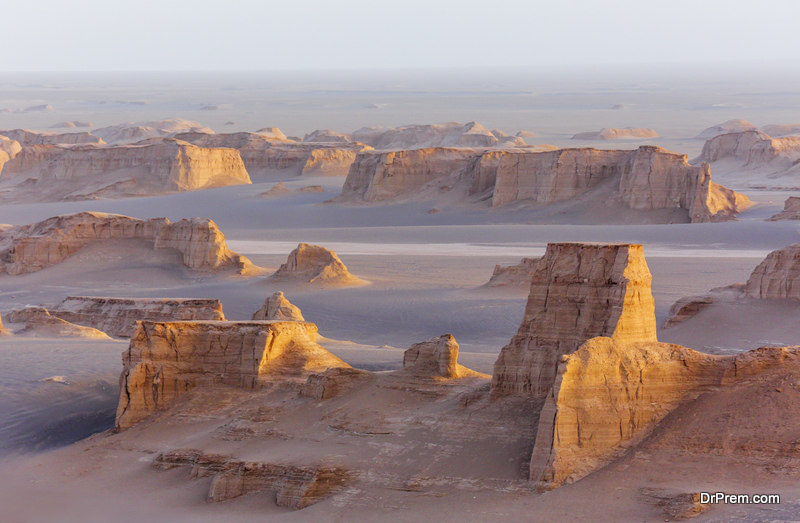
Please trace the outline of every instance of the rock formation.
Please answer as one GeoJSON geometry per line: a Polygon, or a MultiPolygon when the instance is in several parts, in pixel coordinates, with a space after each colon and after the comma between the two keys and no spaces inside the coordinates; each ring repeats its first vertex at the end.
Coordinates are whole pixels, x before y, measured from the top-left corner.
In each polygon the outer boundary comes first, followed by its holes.
{"type": "Polygon", "coordinates": [[[268,190],[260,194],[260,196],[269,198],[296,194],[321,193],[326,191],[321,186],[317,185],[307,186],[294,189],[290,189],[285,186],[284,182],[281,181],[268,190]]]}
{"type": "Polygon", "coordinates": [[[575,134],[571,139],[584,140],[603,140],[626,139],[632,138],[637,139],[656,138],[660,136],[652,129],[642,128],[634,128],[628,127],[623,129],[613,128],[604,128],[597,132],[587,132],[575,134]]]}
{"type": "Polygon", "coordinates": [[[281,376],[303,376],[330,368],[349,366],[316,343],[317,329],[314,324],[299,322],[230,322],[208,321],[170,322],[162,323],[145,321],[138,323],[129,348],[123,355],[123,370],[120,380],[120,396],[116,424],[117,429],[125,429],[147,418],[154,413],[169,408],[178,397],[192,389],[203,384],[220,383],[247,389],[259,389],[281,376]]]}
{"type": "MultiPolygon", "coordinates": [[[[174,299],[75,297],[70,296],[65,299],[53,308],[45,311],[48,315],[76,324],[92,327],[119,337],[131,337],[138,321],[152,321],[156,322],[206,320],[225,321],[220,301],[215,299],[174,299]]],[[[35,317],[40,314],[36,307],[14,312],[14,319],[25,318],[26,322],[30,321],[30,316],[35,317]]]]}
{"type": "Polygon", "coordinates": [[[760,128],[762,132],[772,137],[778,138],[788,136],[796,135],[800,134],[800,124],[779,124],[775,125],[767,125],[760,128]]]}
{"type": "Polygon", "coordinates": [[[372,379],[372,374],[366,371],[362,370],[344,367],[337,367],[328,369],[321,373],[313,374],[309,376],[306,383],[301,390],[301,396],[319,400],[329,399],[338,396],[360,384],[372,379]]]}
{"type": "Polygon", "coordinates": [[[489,281],[485,285],[488,287],[519,287],[528,289],[540,258],[523,258],[519,264],[508,266],[496,265],[489,281]]]}
{"type": "Polygon", "coordinates": [[[193,449],[180,449],[158,455],[153,465],[155,469],[168,470],[178,467],[191,467],[191,477],[214,476],[207,496],[207,502],[217,502],[234,498],[250,493],[270,490],[277,492],[276,505],[297,509],[302,509],[326,498],[338,491],[351,480],[351,474],[342,468],[334,467],[304,467],[291,465],[241,461],[228,456],[207,453],[193,449]]]}
{"type": "Polygon", "coordinates": [[[185,142],[172,139],[156,139],[132,145],[118,146],[87,145],[67,147],[56,145],[28,145],[3,167],[3,180],[14,178],[21,180],[34,179],[36,187],[33,193],[40,200],[55,200],[64,198],[81,199],[103,196],[148,195],[198,190],[233,185],[250,184],[251,182],[238,151],[231,149],[198,147],[185,142]],[[106,194],[100,191],[107,187],[106,194]]]}
{"type": "Polygon", "coordinates": [[[25,316],[27,316],[25,328],[16,334],[36,337],[70,337],[96,339],[112,339],[106,333],[92,327],[80,326],[50,315],[46,309],[38,308],[27,308],[25,316]]]}
{"type": "Polygon", "coordinates": [[[492,207],[500,207],[515,202],[537,205],[547,205],[573,199],[601,186],[618,187],[614,193],[598,196],[609,206],[648,211],[663,209],[684,210],[691,222],[721,221],[732,218],[750,202],[747,198],[711,181],[710,170],[706,163],[696,168],[688,164],[686,156],[669,152],[655,146],[643,146],[636,150],[563,149],[542,151],[506,150],[480,152],[469,149],[434,148],[387,152],[362,152],[356,157],[343,187],[341,196],[333,200],[340,202],[374,202],[395,200],[416,193],[426,194],[424,188],[435,188],[434,194],[457,187],[466,187],[468,196],[492,190],[492,207]]]}
{"type": "Polygon", "coordinates": [[[441,336],[432,338],[422,342],[414,344],[404,352],[403,365],[403,373],[418,376],[445,378],[459,378],[471,376],[484,376],[457,363],[459,346],[452,334],[446,334],[441,336]]]}
{"type": "Polygon", "coordinates": [[[166,219],[141,220],[119,215],[89,212],[58,216],[31,225],[14,227],[0,233],[0,274],[4,272],[13,275],[34,272],[58,263],[71,256],[87,245],[101,240],[115,238],[152,241],[155,249],[175,249],[183,254],[183,263],[191,269],[213,270],[231,267],[246,275],[260,272],[247,258],[229,250],[226,245],[224,236],[212,220],[198,218],[186,219],[173,223],[166,219]]]}
{"type": "Polygon", "coordinates": [[[203,126],[197,122],[173,118],[159,121],[133,123],[129,122],[113,126],[105,127],[96,129],[93,134],[100,137],[108,143],[129,142],[134,142],[151,138],[164,137],[171,137],[179,133],[194,132],[213,134],[212,130],[203,126]]]}
{"type": "Polygon", "coordinates": [[[20,143],[23,147],[31,145],[52,145],[65,144],[69,145],[82,144],[104,144],[105,142],[99,137],[87,132],[69,133],[59,134],[52,132],[38,132],[22,129],[0,131],[0,135],[5,136],[20,143]]]}
{"type": "Polygon", "coordinates": [[[299,308],[290,303],[284,296],[283,292],[280,291],[267,298],[262,307],[253,316],[252,320],[298,321],[305,321],[299,308]]]}
{"type": "Polygon", "coordinates": [[[800,197],[789,197],[785,202],[783,211],[774,215],[767,220],[769,221],[792,220],[800,220],[800,197]]]}
{"type": "Polygon", "coordinates": [[[396,128],[376,127],[362,128],[352,133],[352,140],[369,145],[379,150],[388,150],[439,147],[495,147],[505,145],[526,145],[520,137],[497,136],[481,124],[474,122],[463,124],[455,122],[427,125],[412,125],[396,128]]]}
{"type": "Polygon", "coordinates": [[[325,142],[346,143],[352,141],[352,135],[337,132],[330,130],[316,130],[311,133],[305,135],[303,139],[304,142],[325,142]]]}
{"type": "Polygon", "coordinates": [[[53,128],[89,128],[93,127],[93,124],[89,122],[79,121],[62,121],[64,122],[59,122],[50,127],[53,128]]]}
{"type": "Polygon", "coordinates": [[[2,320],[2,318],[0,318],[0,336],[5,336],[11,334],[3,325],[2,320]]]}
{"type": "Polygon", "coordinates": [[[277,271],[270,277],[272,280],[327,285],[332,286],[357,285],[367,283],[350,274],[346,267],[337,256],[335,252],[320,246],[302,243],[290,253],[286,263],[281,265],[277,271]]]}
{"type": "Polygon", "coordinates": [[[708,140],[704,145],[701,155],[693,161],[716,162],[720,160],[729,160],[728,170],[732,169],[731,174],[740,177],[752,173],[747,181],[756,187],[773,186],[777,184],[773,179],[789,176],[796,176],[800,171],[800,136],[789,136],[781,138],[774,138],[763,132],[754,130],[720,135],[708,140]]]}
{"type": "Polygon", "coordinates": [[[716,126],[708,127],[694,138],[708,140],[720,135],[733,133],[737,133],[745,131],[755,130],[756,126],[746,120],[738,119],[730,120],[716,126]]]}
{"type": "Polygon", "coordinates": [[[745,286],[745,294],[749,297],[759,299],[800,299],[800,242],[772,252],[757,266],[751,274],[745,286]]]}
{"type": "Polygon", "coordinates": [[[640,245],[618,244],[550,243],[533,276],[524,316],[518,332],[502,350],[496,362],[492,382],[492,394],[530,394],[538,398],[548,394],[556,377],[556,366],[563,356],[573,352],[586,341],[597,336],[607,336],[619,341],[634,342],[656,341],[655,307],[650,289],[651,277],[640,245]]]}
{"type": "Polygon", "coordinates": [[[4,136],[0,136],[0,172],[1,174],[5,164],[12,159],[21,151],[21,147],[19,143],[4,136]]]}

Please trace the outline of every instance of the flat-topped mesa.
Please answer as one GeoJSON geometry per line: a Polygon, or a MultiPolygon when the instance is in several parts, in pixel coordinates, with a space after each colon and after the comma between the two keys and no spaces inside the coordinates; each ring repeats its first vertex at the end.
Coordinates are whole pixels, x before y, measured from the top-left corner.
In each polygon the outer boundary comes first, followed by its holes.
{"type": "Polygon", "coordinates": [[[333,251],[320,246],[302,243],[290,253],[286,263],[281,265],[275,273],[269,277],[273,280],[281,281],[327,285],[333,286],[358,285],[368,283],[349,273],[347,268],[333,251]]]}
{"type": "Polygon", "coordinates": [[[532,278],[525,314],[517,334],[501,351],[495,365],[492,383],[492,394],[528,394],[543,398],[553,385],[556,375],[556,368],[563,355],[572,353],[587,340],[597,336],[608,336],[621,341],[656,341],[655,307],[650,288],[652,278],[644,257],[641,245],[624,244],[551,243],[537,266],[532,278]]]}
{"type": "Polygon", "coordinates": [[[487,287],[519,287],[528,289],[540,258],[522,258],[519,264],[508,266],[496,265],[490,280],[484,285],[487,287]]]}
{"type": "Polygon", "coordinates": [[[168,409],[178,397],[199,386],[217,383],[253,390],[266,386],[278,379],[288,377],[304,377],[329,368],[349,366],[317,344],[317,329],[314,324],[301,322],[222,322],[218,321],[150,322],[139,322],[128,349],[123,355],[123,369],[120,379],[120,400],[117,412],[116,429],[126,429],[159,411],[168,409]]]}
{"type": "Polygon", "coordinates": [[[266,299],[263,306],[253,316],[252,320],[298,321],[305,321],[299,308],[290,303],[284,296],[283,292],[278,291],[266,299]]]}
{"type": "Polygon", "coordinates": [[[15,129],[13,130],[1,130],[0,134],[18,142],[24,147],[31,145],[54,145],[63,144],[67,145],[84,144],[106,144],[101,138],[88,132],[63,133],[47,132],[39,132],[22,129],[15,129]]]}
{"type": "Polygon", "coordinates": [[[452,334],[446,334],[413,345],[404,352],[403,367],[402,373],[425,377],[452,378],[459,378],[473,376],[486,376],[471,370],[457,363],[459,346],[452,334]]]}
{"type": "Polygon", "coordinates": [[[602,140],[625,139],[636,138],[640,139],[649,138],[656,138],[660,136],[652,129],[644,128],[634,128],[628,127],[626,128],[604,128],[596,132],[587,132],[575,134],[571,139],[582,140],[602,140]]]}
{"type": "Polygon", "coordinates": [[[156,321],[154,322],[204,320],[225,321],[221,302],[216,299],[169,299],[147,298],[118,298],[70,296],[48,311],[49,315],[80,325],[89,326],[119,337],[131,337],[135,330],[137,321],[156,321]]]}
{"type": "Polygon", "coordinates": [[[793,220],[800,220],[800,197],[788,197],[785,201],[783,210],[769,218],[768,221],[793,220]]]}
{"type": "Polygon", "coordinates": [[[209,270],[230,267],[237,268],[240,274],[249,274],[259,271],[247,258],[228,249],[223,235],[212,220],[196,218],[183,220],[173,223],[164,218],[142,220],[120,215],[90,212],[82,212],[53,217],[43,221],[25,226],[17,226],[0,233],[0,272],[16,275],[34,272],[64,261],[87,245],[106,239],[135,239],[153,242],[154,249],[175,249],[183,253],[183,262],[188,268],[209,270]]]}
{"type": "Polygon", "coordinates": [[[759,299],[793,299],[800,300],[800,242],[772,252],[753,270],[745,286],[745,294],[749,297],[759,299]]]}

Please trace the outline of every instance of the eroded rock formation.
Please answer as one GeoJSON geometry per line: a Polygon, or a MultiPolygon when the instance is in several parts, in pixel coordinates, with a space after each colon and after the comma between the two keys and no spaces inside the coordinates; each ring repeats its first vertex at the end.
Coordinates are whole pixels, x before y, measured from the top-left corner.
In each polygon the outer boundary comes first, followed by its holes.
{"type": "Polygon", "coordinates": [[[628,127],[626,128],[604,128],[596,132],[587,132],[575,134],[571,139],[584,140],[605,140],[622,139],[637,138],[641,139],[646,138],[656,138],[660,136],[652,129],[642,128],[634,128],[628,127]]]}
{"type": "Polygon", "coordinates": [[[656,341],[655,307],[650,288],[652,279],[644,257],[641,245],[619,244],[551,243],[533,275],[524,317],[518,332],[502,350],[495,365],[492,383],[492,394],[515,393],[542,397],[548,393],[555,380],[557,364],[563,356],[573,352],[586,341],[597,336],[606,336],[622,341],[656,341]]]}
{"type": "Polygon", "coordinates": [[[283,292],[280,291],[267,298],[262,307],[253,316],[253,320],[301,321],[305,321],[299,308],[290,303],[284,296],[283,292]]]}
{"type": "Polygon", "coordinates": [[[715,162],[721,160],[728,160],[727,170],[731,170],[731,176],[744,177],[747,182],[756,187],[774,186],[783,187],[779,182],[780,178],[797,175],[800,171],[800,136],[789,136],[781,138],[774,138],[763,132],[755,130],[719,135],[707,141],[700,156],[695,161],[715,162]]]}
{"type": "Polygon", "coordinates": [[[505,145],[526,145],[522,138],[506,136],[502,133],[495,133],[479,123],[473,122],[462,124],[455,122],[450,123],[427,125],[412,125],[396,128],[376,127],[362,128],[352,133],[352,140],[360,142],[381,150],[440,147],[495,147],[505,145]]]}
{"type": "Polygon", "coordinates": [[[329,399],[338,396],[360,384],[372,379],[372,374],[366,371],[357,369],[342,367],[335,367],[327,370],[321,373],[313,374],[309,376],[306,383],[301,390],[301,396],[321,400],[329,399]]]}
{"type": "Polygon", "coordinates": [[[413,345],[404,352],[403,365],[403,373],[418,376],[422,376],[446,378],[458,378],[472,376],[484,376],[457,363],[459,347],[454,337],[450,334],[445,334],[413,345]]]}
{"type": "Polygon", "coordinates": [[[97,129],[93,133],[109,143],[120,142],[131,142],[160,137],[172,137],[179,133],[192,132],[199,132],[213,135],[213,130],[202,126],[199,122],[185,120],[177,118],[166,119],[167,120],[134,123],[130,122],[97,129]]]}
{"type": "Polygon", "coordinates": [[[800,197],[789,197],[785,202],[783,211],[779,212],[768,219],[768,221],[793,220],[800,220],[800,197]]]}
{"type": "Polygon", "coordinates": [[[496,265],[492,275],[486,286],[489,287],[519,287],[528,289],[537,265],[541,258],[523,258],[519,264],[508,266],[496,265]]]}
{"type": "Polygon", "coordinates": [[[115,238],[152,241],[154,249],[175,249],[183,254],[183,262],[188,267],[194,269],[214,270],[229,267],[237,269],[240,274],[251,274],[259,271],[247,258],[229,250],[226,245],[224,236],[212,220],[198,218],[186,219],[173,223],[164,218],[145,220],[105,213],[83,212],[74,214],[58,216],[26,226],[17,226],[0,233],[0,272],[16,275],[34,272],[58,263],[71,256],[87,245],[101,240],[115,238]]]}
{"type": "Polygon", "coordinates": [[[82,144],[104,144],[105,142],[98,136],[93,135],[89,132],[64,133],[44,132],[39,132],[22,129],[15,129],[13,130],[0,130],[0,134],[18,142],[24,147],[31,145],[52,145],[65,144],[69,145],[82,144]]]}
{"type": "Polygon", "coordinates": [[[793,244],[770,253],[752,272],[745,286],[745,294],[751,298],[762,299],[800,299],[800,244],[793,244]]]}
{"type": "Polygon", "coordinates": [[[23,335],[35,337],[70,337],[94,339],[112,339],[106,333],[94,328],[74,324],[57,317],[52,316],[46,309],[40,308],[28,308],[36,311],[27,310],[25,315],[27,316],[25,328],[18,332],[19,335],[23,335]]]}
{"type": "Polygon", "coordinates": [[[0,336],[3,336],[11,334],[3,325],[2,320],[2,318],[0,318],[0,336]]]}
{"type": "Polygon", "coordinates": [[[178,397],[202,384],[221,383],[246,389],[260,389],[278,377],[306,376],[332,367],[350,367],[317,344],[317,328],[314,324],[299,322],[222,322],[218,321],[158,322],[138,322],[128,350],[123,355],[123,370],[120,380],[120,398],[116,422],[117,429],[125,429],[147,418],[156,412],[169,408],[178,397]]]}
{"type": "Polygon", "coordinates": [[[302,243],[290,253],[286,263],[281,265],[278,270],[269,278],[278,281],[282,281],[337,286],[366,284],[366,282],[350,274],[335,252],[320,246],[302,243]]]}
{"type": "Polygon", "coordinates": [[[695,137],[697,139],[701,139],[708,140],[720,135],[743,132],[744,131],[756,130],[756,126],[748,121],[741,119],[733,119],[718,125],[710,127],[704,130],[695,137]]]}

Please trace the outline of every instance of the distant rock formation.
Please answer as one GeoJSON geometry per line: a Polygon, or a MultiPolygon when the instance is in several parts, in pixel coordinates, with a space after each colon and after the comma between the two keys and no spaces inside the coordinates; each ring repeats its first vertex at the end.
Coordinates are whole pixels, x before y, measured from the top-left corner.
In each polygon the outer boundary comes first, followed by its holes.
{"type": "Polygon", "coordinates": [[[800,220],[800,197],[788,197],[784,204],[784,210],[774,215],[767,220],[769,221],[792,220],[800,220]]]}
{"type": "Polygon", "coordinates": [[[352,135],[337,132],[330,130],[316,130],[311,133],[305,135],[302,142],[327,142],[346,143],[352,141],[352,135]]]}
{"type": "Polygon", "coordinates": [[[634,128],[629,127],[621,129],[615,128],[604,128],[596,132],[586,132],[575,134],[571,139],[584,140],[603,140],[626,139],[639,139],[656,138],[660,136],[652,129],[642,128],[634,128]]]}
{"type": "Polygon", "coordinates": [[[362,285],[366,282],[350,274],[347,268],[341,261],[335,252],[320,246],[302,243],[290,253],[286,263],[281,265],[278,270],[269,278],[278,281],[282,281],[317,284],[333,286],[362,285]]]}
{"type": "Polygon", "coordinates": [[[572,199],[619,179],[619,189],[614,193],[599,196],[606,205],[637,210],[683,209],[691,222],[721,221],[731,219],[750,202],[746,197],[712,182],[708,164],[695,167],[688,164],[687,157],[652,146],[643,146],[635,150],[564,149],[540,152],[530,152],[523,149],[480,152],[468,149],[435,148],[390,152],[361,152],[356,158],[344,183],[341,195],[332,201],[341,203],[391,201],[416,194],[429,196],[460,187],[466,196],[492,190],[491,207],[501,207],[516,201],[532,205],[547,205],[572,199]]]}
{"type": "Polygon", "coordinates": [[[548,394],[555,380],[557,365],[564,355],[570,354],[586,341],[597,336],[608,336],[616,340],[628,342],[656,341],[655,307],[650,288],[651,276],[644,257],[641,245],[615,244],[551,243],[533,275],[524,317],[517,333],[501,351],[495,365],[492,383],[492,394],[529,394],[539,398],[548,394]]]}
{"type": "Polygon", "coordinates": [[[493,273],[489,281],[484,285],[488,287],[521,287],[527,289],[529,288],[532,278],[536,270],[537,264],[542,258],[523,258],[519,264],[508,266],[496,265],[493,273]]]}
{"type": "Polygon", "coordinates": [[[206,384],[219,383],[251,390],[261,388],[280,376],[302,376],[334,367],[350,367],[317,344],[317,328],[314,324],[299,322],[228,322],[212,321],[168,322],[164,323],[144,321],[138,323],[129,348],[123,355],[123,370],[120,379],[121,389],[116,424],[118,430],[126,429],[160,411],[168,409],[177,398],[196,387],[206,384]]]}
{"type": "MultiPolygon", "coordinates": [[[[3,178],[34,179],[35,187],[29,190],[30,197],[39,200],[81,199],[162,194],[234,185],[250,184],[251,182],[238,151],[231,149],[197,147],[188,143],[172,139],[157,139],[133,145],[115,146],[86,145],[67,147],[56,145],[28,145],[3,167],[3,178]]],[[[28,194],[21,189],[11,195],[17,201],[28,194]]]]}
{"type": "Polygon", "coordinates": [[[89,128],[93,127],[93,124],[89,122],[79,121],[65,121],[54,124],[51,128],[89,128]]]}
{"type": "Polygon", "coordinates": [[[57,317],[51,316],[46,309],[35,307],[37,308],[28,308],[23,315],[27,317],[25,328],[16,334],[37,337],[69,337],[95,339],[112,339],[106,333],[94,328],[74,324],[57,317]]]}
{"type": "Polygon", "coordinates": [[[9,139],[18,141],[22,147],[33,145],[55,145],[64,144],[68,145],[83,144],[102,144],[106,143],[100,137],[96,136],[89,132],[64,133],[44,132],[39,132],[22,129],[16,129],[12,130],[4,130],[0,131],[0,135],[8,137],[9,139]]]}
{"type": "Polygon", "coordinates": [[[223,235],[215,223],[208,219],[186,219],[173,223],[164,218],[145,221],[120,215],[87,212],[58,216],[30,225],[13,227],[0,233],[0,274],[18,275],[37,271],[61,262],[91,243],[110,238],[152,240],[154,249],[175,249],[183,254],[183,263],[191,269],[216,270],[230,267],[238,270],[239,274],[248,275],[258,273],[259,269],[246,258],[228,249],[223,235]]]}
{"type": "Polygon", "coordinates": [[[213,131],[197,122],[174,118],[164,120],[147,122],[129,122],[113,126],[99,128],[94,131],[95,135],[100,137],[108,143],[129,143],[159,137],[172,137],[178,133],[195,132],[213,134],[213,131]]]}
{"type": "Polygon", "coordinates": [[[516,136],[520,138],[533,138],[537,136],[533,133],[528,131],[520,131],[514,136],[516,136]]]}
{"type": "Polygon", "coordinates": [[[761,299],[793,299],[800,300],[800,242],[772,252],[757,266],[751,274],[745,286],[745,295],[752,298],[761,299]]]}
{"type": "Polygon", "coordinates": [[[290,303],[284,296],[283,292],[280,291],[267,298],[262,307],[253,316],[252,320],[300,321],[305,321],[299,308],[290,303]]]}
{"type": "Polygon", "coordinates": [[[524,141],[519,137],[497,136],[481,124],[474,122],[463,124],[454,122],[440,124],[426,125],[410,125],[397,128],[375,127],[362,128],[352,133],[352,140],[369,145],[379,150],[414,149],[419,148],[442,147],[489,147],[525,145],[524,141]]]}
{"type": "Polygon", "coordinates": [[[718,125],[710,127],[704,130],[695,137],[697,139],[701,139],[708,140],[720,135],[747,131],[756,130],[756,126],[746,120],[740,119],[733,119],[718,125]]]}
{"type": "Polygon", "coordinates": [[[623,104],[617,104],[613,106],[610,108],[613,110],[622,110],[627,109],[627,106],[623,104]]]}
{"type": "Polygon", "coordinates": [[[0,172],[1,174],[5,164],[16,156],[22,149],[19,143],[4,136],[0,136],[0,172]]]}
{"type": "Polygon", "coordinates": [[[12,333],[4,327],[2,322],[2,318],[0,318],[0,336],[4,336],[9,335],[12,333]]]}
{"type": "Polygon", "coordinates": [[[222,304],[217,299],[173,299],[78,297],[69,296],[52,309],[31,306],[12,312],[9,316],[10,321],[17,323],[35,321],[43,317],[50,317],[74,324],[93,328],[120,337],[131,337],[137,321],[160,321],[225,320],[222,310],[222,304]]]}
{"type": "Polygon", "coordinates": [[[460,378],[474,376],[486,376],[471,370],[457,363],[459,346],[452,334],[446,334],[441,336],[432,338],[422,342],[414,344],[404,352],[403,365],[403,373],[419,376],[446,378],[460,378]]]}
{"type": "Polygon", "coordinates": [[[294,189],[290,189],[285,186],[284,182],[281,181],[268,190],[260,194],[261,197],[273,197],[284,196],[293,194],[312,193],[321,193],[326,191],[319,185],[307,186],[294,189]]]}
{"type": "Polygon", "coordinates": [[[778,138],[788,136],[796,135],[800,134],[800,124],[776,124],[772,125],[767,125],[760,128],[760,131],[772,137],[778,138]]]}
{"type": "Polygon", "coordinates": [[[342,468],[327,466],[312,467],[237,460],[229,456],[207,453],[194,449],[181,449],[159,454],[153,464],[154,469],[168,470],[180,467],[191,467],[194,477],[214,476],[207,495],[207,502],[218,502],[238,497],[250,493],[270,490],[277,493],[275,501],[276,505],[299,510],[322,500],[339,491],[351,481],[351,474],[342,468]]]}
{"type": "Polygon", "coordinates": [[[275,127],[268,127],[260,129],[255,133],[268,139],[273,140],[284,141],[289,139],[285,135],[279,128],[275,127]]]}

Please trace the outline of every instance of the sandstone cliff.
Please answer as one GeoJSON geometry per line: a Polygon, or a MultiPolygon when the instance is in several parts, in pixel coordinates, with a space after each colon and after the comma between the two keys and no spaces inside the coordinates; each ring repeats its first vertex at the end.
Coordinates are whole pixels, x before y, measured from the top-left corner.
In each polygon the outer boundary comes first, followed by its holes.
{"type": "Polygon", "coordinates": [[[507,266],[496,265],[490,279],[485,285],[488,287],[519,287],[528,289],[536,269],[537,265],[541,258],[523,258],[519,264],[507,266]]]}
{"type": "Polygon", "coordinates": [[[460,378],[474,376],[489,377],[464,367],[457,362],[459,347],[454,337],[450,334],[446,334],[413,345],[404,352],[403,365],[403,373],[418,376],[423,376],[443,378],[460,378]]]}
{"type": "Polygon", "coordinates": [[[267,298],[262,307],[253,316],[252,320],[300,321],[305,321],[299,308],[290,303],[284,296],[283,292],[277,292],[267,298]]]}
{"type": "Polygon", "coordinates": [[[797,166],[800,161],[800,136],[790,136],[782,138],[774,138],[755,129],[741,132],[719,135],[707,141],[704,146],[701,154],[695,161],[714,162],[727,159],[733,166],[732,175],[740,177],[747,176],[748,171],[754,173],[746,180],[758,187],[775,185],[769,180],[786,176],[795,175],[799,172],[797,166]]]}
{"type": "Polygon", "coordinates": [[[613,244],[552,243],[547,246],[546,254],[537,265],[531,281],[530,292],[523,319],[518,332],[501,351],[495,365],[492,383],[492,394],[513,393],[542,397],[549,393],[556,377],[556,367],[562,356],[572,353],[587,340],[599,336],[608,336],[620,341],[656,341],[655,307],[650,288],[651,276],[644,257],[641,245],[613,244]]]}
{"type": "Polygon", "coordinates": [[[0,273],[6,272],[12,275],[34,272],[58,263],[71,256],[88,244],[112,238],[151,240],[155,249],[176,249],[182,253],[184,263],[188,268],[209,270],[233,267],[246,276],[260,271],[245,257],[227,249],[224,236],[213,221],[206,219],[186,219],[173,223],[166,219],[141,220],[119,215],[89,212],[73,214],[58,216],[30,225],[13,227],[0,233],[0,273]]]}
{"type": "Polygon", "coordinates": [[[120,396],[116,424],[117,429],[125,429],[147,418],[154,413],[169,408],[178,397],[192,389],[203,384],[220,383],[247,389],[261,388],[280,376],[303,376],[332,367],[349,367],[316,343],[317,329],[314,324],[298,322],[236,322],[202,321],[158,323],[145,321],[139,322],[129,348],[123,355],[123,370],[120,380],[120,396]]]}
{"type": "Polygon", "coordinates": [[[759,299],[800,299],[800,244],[793,244],[781,249],[771,252],[752,272],[746,284],[745,293],[749,297],[759,299]]]}
{"type": "Polygon", "coordinates": [[[784,210],[774,215],[767,220],[769,221],[792,220],[800,220],[800,197],[788,197],[784,204],[784,210]]]}
{"type": "Polygon", "coordinates": [[[38,132],[22,129],[15,129],[13,130],[0,130],[0,134],[18,142],[24,147],[31,145],[52,145],[65,144],[69,145],[82,144],[104,144],[105,142],[99,137],[94,135],[89,132],[65,133],[43,132],[38,132]]]}
{"type": "Polygon", "coordinates": [[[604,140],[625,139],[636,138],[640,139],[649,138],[656,138],[660,136],[652,129],[642,128],[629,128],[604,128],[596,132],[587,132],[575,134],[571,139],[584,140],[604,140]]]}
{"type": "Polygon", "coordinates": [[[281,281],[316,284],[328,286],[337,286],[360,285],[365,284],[366,282],[350,274],[346,267],[337,256],[335,252],[320,246],[302,243],[290,253],[286,263],[281,265],[278,270],[269,278],[277,281],[281,281]]]}

